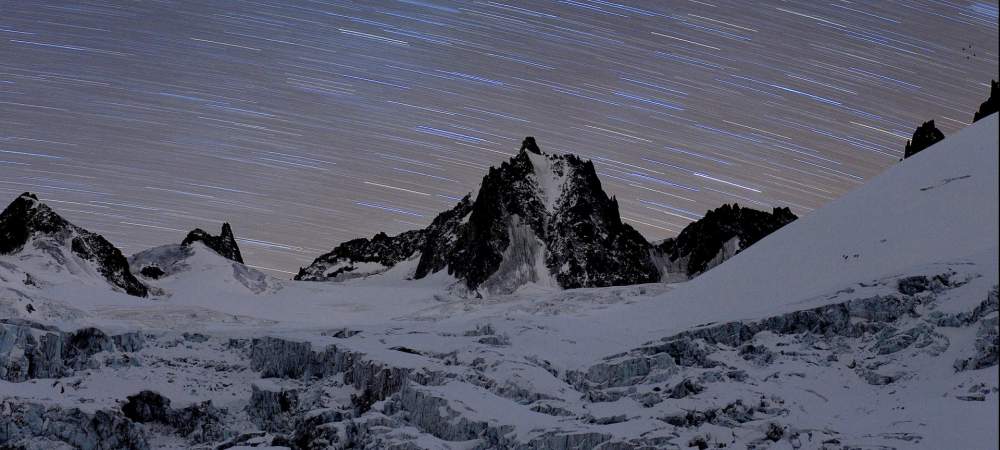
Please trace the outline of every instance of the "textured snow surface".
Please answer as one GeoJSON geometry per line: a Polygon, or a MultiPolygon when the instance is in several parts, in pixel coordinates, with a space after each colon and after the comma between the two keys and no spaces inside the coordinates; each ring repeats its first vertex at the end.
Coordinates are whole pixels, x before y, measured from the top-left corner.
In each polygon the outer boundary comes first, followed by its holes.
{"type": "Polygon", "coordinates": [[[553,161],[549,156],[545,155],[528,152],[528,156],[534,170],[534,177],[541,191],[543,197],[546,210],[550,213],[554,212],[556,203],[562,195],[563,187],[566,180],[566,169],[561,167],[554,171],[553,164],[562,164],[560,160],[553,161]]]}
{"type": "MultiPolygon", "coordinates": [[[[98,427],[133,448],[185,448],[195,445],[270,446],[302,448],[686,448],[698,446],[736,448],[996,448],[998,444],[997,296],[998,266],[997,115],[992,116],[902,162],[847,195],[785,227],[690,282],[559,291],[538,287],[484,299],[457,298],[446,292],[454,280],[437,274],[422,280],[405,280],[416,262],[407,261],[382,274],[337,284],[276,280],[195,245],[188,254],[166,246],[133,256],[132,265],[156,262],[168,275],[156,280],[139,278],[151,288],[149,299],[131,297],[67,271],[55,272],[46,256],[0,259],[0,331],[0,420],[19,425],[0,429],[0,440],[52,448],[70,438],[62,430],[98,427]],[[121,404],[142,390],[153,390],[170,400],[169,419],[137,424],[121,415],[121,404]],[[65,377],[10,380],[31,366],[65,371],[65,377]],[[74,331],[85,327],[104,329],[105,337],[74,331]],[[142,339],[117,337],[139,330],[142,339]],[[26,272],[39,283],[25,285],[26,272]]],[[[524,233],[510,274],[530,280],[536,260],[531,233],[524,233]]]]}

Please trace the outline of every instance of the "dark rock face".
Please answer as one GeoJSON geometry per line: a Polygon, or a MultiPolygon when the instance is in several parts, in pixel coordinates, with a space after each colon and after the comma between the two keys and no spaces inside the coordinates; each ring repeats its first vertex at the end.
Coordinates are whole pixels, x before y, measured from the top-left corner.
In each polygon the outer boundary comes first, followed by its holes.
{"type": "Polygon", "coordinates": [[[520,150],[527,151],[536,154],[542,154],[534,138],[530,136],[523,139],[522,146],[520,150]]]}
{"type": "Polygon", "coordinates": [[[146,390],[132,396],[128,396],[126,402],[122,407],[122,413],[128,418],[133,421],[142,423],[153,422],[160,422],[164,423],[168,421],[171,411],[169,399],[153,391],[146,390]]]}
{"type": "Polygon", "coordinates": [[[140,272],[141,275],[147,278],[153,279],[157,279],[165,275],[164,271],[156,266],[146,266],[141,269],[140,272]]]}
{"type": "Polygon", "coordinates": [[[667,239],[657,246],[655,251],[666,257],[669,262],[681,265],[681,269],[689,277],[702,273],[721,261],[715,259],[720,255],[726,256],[723,251],[726,244],[734,238],[738,238],[738,246],[734,249],[735,253],[747,248],[783,226],[798,218],[787,208],[774,208],[770,213],[749,208],[742,208],[737,204],[730,205],[726,204],[714,210],[707,212],[703,218],[690,224],[675,238],[667,239]]]}
{"type": "Polygon", "coordinates": [[[134,296],[145,297],[148,289],[130,272],[127,261],[122,252],[101,236],[78,227],[65,220],[46,205],[40,203],[34,194],[24,193],[12,202],[0,215],[0,254],[11,254],[20,252],[34,234],[43,235],[64,243],[69,239],[70,250],[79,257],[93,263],[101,275],[111,284],[134,296]]]}
{"type": "Polygon", "coordinates": [[[220,236],[213,236],[199,228],[189,232],[182,242],[182,245],[188,245],[194,242],[201,242],[208,247],[220,255],[235,262],[243,263],[244,261],[229,223],[223,223],[220,236]]]}
{"type": "Polygon", "coordinates": [[[448,264],[448,272],[465,282],[467,288],[474,290],[485,284],[488,290],[503,292],[511,290],[517,285],[489,285],[491,277],[507,283],[525,267],[531,267],[544,250],[544,267],[533,267],[537,271],[551,275],[561,288],[598,287],[659,281],[659,273],[648,254],[649,244],[639,233],[621,221],[616,201],[604,192],[592,163],[571,155],[546,155],[541,153],[533,139],[527,137],[519,154],[488,173],[484,178],[467,223],[460,230],[448,264]]]}
{"type": "Polygon", "coordinates": [[[23,193],[9,205],[0,215],[0,254],[11,254],[19,250],[26,244],[32,233],[56,234],[68,230],[72,225],[49,208],[39,203],[38,198],[32,193],[23,193]]]}
{"type": "Polygon", "coordinates": [[[604,192],[592,163],[571,155],[549,155],[542,153],[534,139],[527,137],[518,154],[498,167],[492,167],[483,179],[476,198],[465,197],[453,208],[438,215],[427,228],[389,237],[382,234],[345,243],[319,258],[309,267],[302,269],[295,279],[316,280],[342,279],[359,262],[375,262],[388,267],[419,253],[420,259],[413,277],[418,279],[443,270],[459,279],[469,291],[509,292],[526,283],[551,278],[562,288],[595,287],[654,282],[659,280],[659,272],[649,254],[650,244],[636,231],[620,220],[617,202],[604,192]]]}
{"type": "Polygon", "coordinates": [[[147,390],[128,397],[121,409],[124,416],[135,422],[142,423],[158,423],[173,427],[180,434],[186,437],[193,443],[213,442],[225,438],[229,434],[224,426],[221,418],[225,412],[216,408],[208,401],[194,404],[181,409],[174,409],[170,407],[170,400],[156,392],[147,390]]]}
{"type": "Polygon", "coordinates": [[[538,188],[532,177],[533,167],[527,153],[521,151],[517,156],[502,164],[497,168],[492,166],[482,181],[478,195],[470,213],[467,224],[461,229],[454,247],[448,258],[448,272],[465,282],[467,288],[474,289],[498,270],[510,240],[509,228],[516,225],[524,225],[538,236],[544,236],[545,205],[538,195],[538,188]],[[518,224],[510,223],[516,215],[518,224]]]}
{"type": "Polygon", "coordinates": [[[549,253],[546,261],[547,265],[555,274],[560,286],[566,288],[615,286],[659,281],[659,274],[649,255],[649,244],[638,232],[621,220],[617,200],[608,197],[603,190],[592,162],[583,160],[571,155],[566,155],[567,165],[573,168],[577,182],[567,189],[557,206],[557,211],[549,221],[547,231],[549,253]]]}
{"type": "Polygon", "coordinates": [[[341,280],[368,275],[373,273],[358,270],[358,263],[376,263],[388,268],[411,257],[424,244],[425,230],[413,230],[391,237],[383,233],[378,233],[370,239],[361,238],[352,240],[339,245],[330,252],[319,257],[309,266],[301,269],[294,279],[299,280],[314,281],[341,280]]]}
{"type": "Polygon", "coordinates": [[[449,256],[454,249],[457,234],[462,224],[462,220],[471,212],[473,203],[470,196],[466,195],[455,207],[438,215],[427,228],[423,230],[425,234],[424,243],[420,249],[421,255],[414,277],[418,279],[447,268],[449,261],[449,256]]]}
{"type": "Polygon", "coordinates": [[[905,147],[904,155],[904,159],[912,156],[940,141],[945,138],[944,134],[936,128],[933,120],[924,123],[914,131],[912,140],[908,141],[905,147]]]}
{"type": "Polygon", "coordinates": [[[1000,84],[995,80],[991,80],[990,96],[986,101],[981,104],[978,111],[974,115],[973,123],[992,114],[998,112],[1000,109],[1000,84]]]}

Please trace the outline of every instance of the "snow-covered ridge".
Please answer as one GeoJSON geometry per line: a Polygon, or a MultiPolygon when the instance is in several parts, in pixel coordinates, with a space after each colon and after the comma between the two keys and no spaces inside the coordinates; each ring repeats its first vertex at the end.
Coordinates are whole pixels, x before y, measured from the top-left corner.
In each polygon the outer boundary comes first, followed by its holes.
{"type": "Polygon", "coordinates": [[[142,297],[147,295],[146,287],[130,273],[125,258],[119,250],[101,236],[69,223],[31,193],[24,193],[12,202],[0,215],[0,256],[12,263],[7,269],[26,284],[53,282],[59,282],[59,277],[49,277],[53,273],[66,272],[74,282],[92,284],[98,279],[131,295],[142,297]]]}

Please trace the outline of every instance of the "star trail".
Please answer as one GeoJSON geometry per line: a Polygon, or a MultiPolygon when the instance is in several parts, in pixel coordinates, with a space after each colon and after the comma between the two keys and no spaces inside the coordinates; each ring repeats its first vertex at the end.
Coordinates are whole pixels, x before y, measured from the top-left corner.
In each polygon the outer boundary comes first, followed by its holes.
{"type": "Polygon", "coordinates": [[[534,135],[545,152],[578,154],[594,161],[606,190],[618,197],[623,218],[651,240],[672,236],[709,209],[731,201],[759,209],[786,205],[801,216],[865,182],[901,158],[905,141],[919,124],[932,118],[947,136],[967,125],[998,71],[998,9],[996,1],[637,1],[573,0],[534,2],[409,0],[389,1],[233,1],[67,2],[0,0],[0,194],[8,201],[23,191],[33,191],[76,224],[106,236],[126,253],[177,241],[197,226],[215,233],[224,220],[232,224],[248,264],[285,276],[345,239],[420,228],[477,186],[486,169],[515,154],[523,136],[534,135]]]}

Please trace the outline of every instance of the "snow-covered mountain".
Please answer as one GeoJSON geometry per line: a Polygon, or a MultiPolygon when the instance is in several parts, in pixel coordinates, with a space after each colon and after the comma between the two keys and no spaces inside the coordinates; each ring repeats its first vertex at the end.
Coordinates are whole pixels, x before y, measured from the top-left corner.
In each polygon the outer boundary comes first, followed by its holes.
{"type": "MultiPolygon", "coordinates": [[[[406,449],[889,448],[995,448],[1000,440],[998,366],[998,123],[996,113],[897,164],[853,192],[781,228],[716,267],[686,282],[524,292],[480,298],[455,297],[446,288],[457,280],[442,270],[408,281],[421,261],[408,254],[379,276],[339,283],[282,281],[260,293],[219,279],[238,265],[200,244],[163,247],[132,256],[133,269],[155,262],[165,273],[148,283],[164,293],[141,299],[94,284],[71,291],[58,287],[77,282],[64,272],[49,275],[66,281],[31,287],[5,275],[0,296],[0,313],[29,300],[37,308],[0,321],[0,444],[20,448],[227,448],[238,447],[406,449]]],[[[21,267],[16,255],[3,255],[3,267],[21,267]]],[[[444,219],[436,236],[450,235],[444,219]]]]}
{"type": "Polygon", "coordinates": [[[482,181],[475,198],[467,195],[453,208],[438,215],[429,227],[390,237],[381,233],[370,239],[357,239],[341,244],[299,272],[295,280],[337,281],[379,274],[404,261],[416,260],[411,277],[417,280],[442,270],[459,280],[461,291],[490,294],[509,294],[526,285],[567,288],[616,286],[655,282],[667,275],[663,270],[675,270],[683,278],[706,270],[794,218],[787,209],[775,210],[774,216],[743,208],[735,214],[709,212],[712,227],[701,221],[688,228],[727,230],[716,233],[684,230],[679,240],[681,247],[675,249],[671,244],[655,248],[620,218],[617,201],[604,192],[592,163],[572,155],[552,155],[542,152],[533,138],[527,137],[517,155],[489,171],[482,181]],[[709,258],[717,257],[711,266],[699,260],[701,249],[714,248],[709,258]],[[738,235],[743,241],[728,253],[722,250],[727,241],[738,235]],[[687,256],[696,246],[694,270],[678,260],[687,256]]]}
{"type": "Polygon", "coordinates": [[[131,295],[142,297],[147,296],[147,289],[130,271],[126,260],[121,251],[101,236],[69,223],[31,193],[24,193],[14,200],[0,215],[0,256],[7,255],[0,263],[8,262],[0,267],[7,277],[16,275],[25,284],[44,283],[54,275],[67,272],[74,282],[99,279],[131,295]]]}

